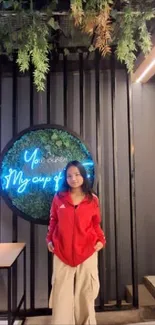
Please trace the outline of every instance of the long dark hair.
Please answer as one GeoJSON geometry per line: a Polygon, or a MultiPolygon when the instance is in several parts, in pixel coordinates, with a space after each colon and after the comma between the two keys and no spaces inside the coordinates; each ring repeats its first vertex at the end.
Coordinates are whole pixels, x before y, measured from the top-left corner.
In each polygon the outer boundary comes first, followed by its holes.
{"type": "Polygon", "coordinates": [[[69,168],[73,166],[78,168],[79,171],[83,179],[83,184],[81,186],[82,190],[85,194],[89,196],[90,199],[92,199],[92,191],[89,180],[88,181],[86,169],[84,167],[79,161],[75,160],[70,162],[69,162],[65,168],[64,167],[63,176],[63,181],[58,192],[58,194],[61,194],[61,192],[65,192],[70,190],[70,187],[68,183],[67,182],[67,172],[69,168]]]}

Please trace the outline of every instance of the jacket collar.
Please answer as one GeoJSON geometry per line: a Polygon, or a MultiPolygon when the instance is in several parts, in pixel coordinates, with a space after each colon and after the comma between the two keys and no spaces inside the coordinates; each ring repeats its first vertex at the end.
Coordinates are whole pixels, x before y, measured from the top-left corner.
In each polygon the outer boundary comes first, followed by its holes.
{"type": "MultiPolygon", "coordinates": [[[[74,205],[71,197],[70,191],[65,191],[67,192],[63,192],[59,193],[59,196],[72,205],[74,205]]],[[[89,200],[88,195],[86,195],[82,201],[79,203],[88,202],[89,200]]]]}

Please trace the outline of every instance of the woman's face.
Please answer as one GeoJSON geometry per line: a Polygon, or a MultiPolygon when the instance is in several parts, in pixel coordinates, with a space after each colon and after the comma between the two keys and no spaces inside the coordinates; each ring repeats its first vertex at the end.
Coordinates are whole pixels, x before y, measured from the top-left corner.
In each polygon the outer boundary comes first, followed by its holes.
{"type": "Polygon", "coordinates": [[[83,182],[83,177],[82,177],[78,168],[74,166],[72,166],[68,168],[67,173],[67,181],[68,185],[72,188],[77,188],[82,186],[83,182]]]}

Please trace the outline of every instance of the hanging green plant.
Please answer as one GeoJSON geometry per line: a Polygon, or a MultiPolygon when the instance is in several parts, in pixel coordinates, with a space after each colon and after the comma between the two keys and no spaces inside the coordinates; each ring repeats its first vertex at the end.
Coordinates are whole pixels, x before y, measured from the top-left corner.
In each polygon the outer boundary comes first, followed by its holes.
{"type": "Polygon", "coordinates": [[[0,0],[0,52],[5,54],[11,58],[13,53],[17,51],[17,61],[20,71],[24,72],[28,70],[31,61],[34,68],[34,83],[38,91],[44,91],[46,76],[49,70],[49,54],[57,50],[59,46],[60,35],[64,36],[65,40],[68,39],[68,46],[64,46],[64,54],[68,56],[70,39],[78,38],[82,46],[85,37],[81,37],[81,33],[86,36],[89,44],[86,45],[90,51],[99,50],[103,56],[109,55],[113,45],[115,46],[117,59],[126,64],[129,73],[133,71],[134,63],[137,53],[141,50],[146,56],[150,51],[152,46],[151,39],[151,35],[148,28],[148,22],[155,17],[154,0],[120,0],[119,2],[115,0],[70,0],[70,11],[66,12],[61,21],[60,17],[63,12],[55,12],[59,3],[59,0],[49,0],[47,5],[45,4],[39,11],[35,5],[39,2],[31,0],[0,0]],[[65,34],[64,30],[68,25],[72,29],[71,33],[65,34]],[[73,29],[71,26],[74,22],[73,29]]]}
{"type": "Polygon", "coordinates": [[[39,15],[35,14],[37,15],[33,15],[33,17],[32,24],[26,29],[21,33],[22,38],[21,41],[22,41],[20,46],[19,46],[17,62],[19,65],[20,71],[24,72],[29,69],[29,65],[30,61],[31,60],[34,67],[34,81],[38,91],[40,90],[44,90],[45,82],[46,75],[49,69],[48,58],[49,49],[48,36],[48,29],[47,25],[43,22],[39,15]]]}
{"type": "Polygon", "coordinates": [[[143,51],[144,55],[148,54],[151,49],[151,36],[147,28],[147,22],[155,17],[154,2],[153,0],[140,1],[130,0],[132,1],[124,0],[120,1],[121,5],[118,9],[116,1],[110,0],[71,0],[71,10],[75,25],[80,27],[82,31],[88,34],[92,37],[92,44],[91,48],[98,49],[104,57],[111,52],[111,46],[115,44],[117,59],[120,61],[125,63],[129,72],[133,71],[134,62],[136,58],[136,54],[139,48],[143,51]]]}
{"type": "Polygon", "coordinates": [[[55,36],[59,27],[58,22],[54,20],[52,16],[52,12],[49,7],[47,13],[47,7],[45,12],[41,12],[33,10],[33,2],[31,1],[29,10],[23,10],[21,5],[22,1],[0,1],[3,2],[4,9],[13,9],[8,15],[4,16],[4,10],[2,13],[2,17],[0,21],[0,31],[1,53],[6,53],[10,58],[17,49],[17,61],[20,71],[23,72],[28,71],[29,69],[30,62],[32,62],[34,69],[34,83],[38,91],[43,91],[45,88],[45,81],[47,73],[49,70],[49,61],[48,54],[52,48],[52,44],[50,44],[50,38],[55,36]]]}

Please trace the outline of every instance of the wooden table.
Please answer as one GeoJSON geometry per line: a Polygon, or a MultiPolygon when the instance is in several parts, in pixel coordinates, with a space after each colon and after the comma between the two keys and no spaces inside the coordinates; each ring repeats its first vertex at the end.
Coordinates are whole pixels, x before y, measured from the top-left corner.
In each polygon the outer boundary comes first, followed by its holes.
{"type": "MultiPolygon", "coordinates": [[[[4,269],[5,270],[7,271],[7,311],[5,317],[6,317],[8,321],[8,325],[12,325],[17,317],[19,316],[19,310],[23,303],[24,307],[24,311],[26,311],[26,244],[24,243],[0,243],[0,270],[4,269]],[[16,280],[12,278],[12,269],[13,267],[17,262],[18,257],[22,254],[23,254],[23,294],[17,307],[16,310],[12,310],[12,298],[15,296],[13,291],[14,291],[15,286],[11,284],[15,281],[16,281],[16,289],[17,287],[17,282],[16,280]]],[[[22,318],[22,324],[24,324],[25,318],[22,318]]]]}

